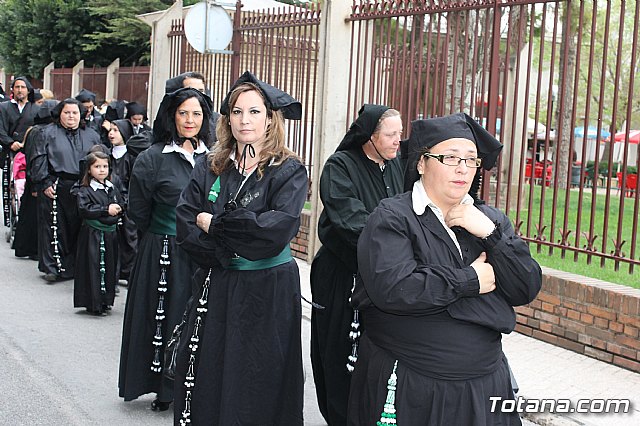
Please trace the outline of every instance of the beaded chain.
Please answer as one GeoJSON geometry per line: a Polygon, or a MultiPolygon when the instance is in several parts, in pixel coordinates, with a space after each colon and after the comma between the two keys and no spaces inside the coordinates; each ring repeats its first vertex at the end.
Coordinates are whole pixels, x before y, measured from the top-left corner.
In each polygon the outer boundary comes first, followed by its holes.
{"type": "Polygon", "coordinates": [[[394,366],[391,374],[388,380],[387,388],[388,390],[385,403],[383,412],[381,414],[380,420],[375,424],[379,426],[396,425],[396,420],[395,397],[397,385],[397,377],[396,372],[398,361],[399,360],[395,360],[394,366]]]}
{"type": "Polygon", "coordinates": [[[186,389],[185,403],[185,407],[181,414],[180,425],[185,426],[191,424],[191,406],[192,390],[195,384],[195,372],[194,368],[200,337],[200,330],[203,326],[207,310],[208,295],[210,284],[211,268],[203,284],[202,294],[198,301],[198,306],[196,310],[197,314],[192,335],[190,341],[189,348],[191,352],[189,356],[188,368],[185,377],[184,385],[186,389]]]}
{"type": "Polygon", "coordinates": [[[167,289],[167,272],[170,266],[169,243],[168,235],[165,235],[163,241],[163,246],[160,258],[160,276],[157,289],[158,295],[158,301],[155,318],[156,322],[156,329],[152,344],[155,348],[154,354],[154,358],[152,362],[151,370],[156,373],[160,373],[162,369],[161,360],[161,352],[163,344],[162,330],[163,322],[165,318],[164,302],[167,289]]]}
{"type": "Polygon", "coordinates": [[[9,211],[10,206],[9,191],[9,178],[10,174],[9,167],[9,159],[7,158],[3,166],[3,177],[2,186],[4,214],[4,223],[6,227],[10,227],[10,216],[9,211]]]}
{"type": "Polygon", "coordinates": [[[54,188],[54,196],[52,202],[52,223],[51,227],[53,235],[51,244],[54,252],[53,257],[56,263],[57,274],[62,274],[65,270],[62,265],[59,247],[58,236],[58,225],[57,202],[57,191],[55,191],[57,187],[58,181],[57,178],[53,186],[54,188]]]}
{"type": "MultiPolygon", "coordinates": [[[[348,361],[346,367],[349,373],[353,373],[358,357],[358,346],[360,334],[359,310],[354,308],[353,313],[353,319],[350,328],[349,339],[352,343],[352,349],[351,353],[348,357],[348,361]]],[[[353,283],[351,291],[352,296],[355,288],[356,282],[356,273],[353,276],[353,283]]],[[[351,304],[351,295],[349,298],[349,304],[351,304]]]]}
{"type": "Polygon", "coordinates": [[[100,244],[99,248],[100,258],[100,263],[99,261],[100,267],[99,269],[100,273],[100,291],[102,295],[106,294],[105,274],[106,270],[105,263],[105,252],[106,250],[104,240],[104,232],[99,230],[100,234],[100,244]]]}

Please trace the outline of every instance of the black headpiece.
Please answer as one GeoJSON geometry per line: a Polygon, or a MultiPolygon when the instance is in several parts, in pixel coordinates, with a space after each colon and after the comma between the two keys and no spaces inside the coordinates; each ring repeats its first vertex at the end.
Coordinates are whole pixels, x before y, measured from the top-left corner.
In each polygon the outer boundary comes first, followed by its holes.
{"type": "Polygon", "coordinates": [[[122,136],[125,143],[126,143],[133,134],[133,130],[132,125],[130,121],[125,119],[119,119],[111,122],[111,123],[116,125],[122,136]]]}
{"type": "Polygon", "coordinates": [[[146,121],[148,119],[147,115],[147,111],[145,107],[142,105],[136,102],[130,102],[125,105],[126,107],[126,114],[125,118],[129,119],[130,118],[135,115],[143,115],[143,121],[146,121]]]}
{"type": "Polygon", "coordinates": [[[34,102],[39,100],[42,99],[43,99],[43,97],[40,91],[40,89],[34,89],[34,102]]]}
{"type": "Polygon", "coordinates": [[[14,78],[15,79],[11,82],[11,86],[12,90],[16,81],[20,80],[24,82],[27,88],[28,92],[28,94],[27,98],[29,102],[33,102],[35,101],[34,96],[34,89],[31,83],[28,78],[23,76],[21,76],[14,78]]]}
{"type": "MultiPolygon", "coordinates": [[[[482,167],[487,171],[494,166],[502,148],[502,144],[471,117],[463,112],[447,116],[420,120],[414,120],[411,124],[411,134],[407,142],[407,152],[408,160],[406,164],[404,187],[405,191],[411,190],[415,181],[420,178],[416,166],[426,148],[430,148],[441,142],[454,138],[462,138],[470,140],[476,144],[479,158],[482,158],[482,167]]],[[[480,174],[479,168],[476,177],[480,174]]]]}
{"type": "Polygon", "coordinates": [[[54,121],[51,112],[52,108],[48,105],[44,104],[38,109],[38,111],[34,117],[33,120],[34,125],[41,125],[48,124],[54,121]]]}
{"type": "Polygon", "coordinates": [[[193,88],[182,88],[173,92],[165,94],[157,112],[153,127],[153,137],[154,143],[169,143],[172,141],[179,142],[175,127],[175,118],[173,115],[180,104],[191,97],[196,97],[199,101],[203,109],[203,120],[202,127],[199,134],[206,144],[210,138],[209,125],[212,107],[212,101],[208,96],[193,88]]]}
{"type": "Polygon", "coordinates": [[[302,118],[302,107],[301,103],[285,92],[258,79],[247,70],[233,85],[223,101],[220,110],[221,114],[229,116],[229,99],[231,94],[235,88],[244,83],[252,83],[259,89],[265,98],[268,109],[273,110],[280,110],[285,118],[289,119],[298,120],[302,118]]]}
{"type": "Polygon", "coordinates": [[[104,116],[104,119],[110,122],[121,119],[125,119],[125,102],[120,100],[115,100],[110,102],[106,109],[104,116]]]}
{"type": "Polygon", "coordinates": [[[355,148],[359,148],[370,139],[376,128],[381,117],[389,108],[387,106],[372,104],[364,104],[359,111],[359,117],[353,122],[335,152],[355,148]]]}
{"type": "Polygon", "coordinates": [[[95,104],[96,100],[96,96],[95,93],[83,88],[74,98],[80,102],[87,102],[91,101],[95,104]]]}

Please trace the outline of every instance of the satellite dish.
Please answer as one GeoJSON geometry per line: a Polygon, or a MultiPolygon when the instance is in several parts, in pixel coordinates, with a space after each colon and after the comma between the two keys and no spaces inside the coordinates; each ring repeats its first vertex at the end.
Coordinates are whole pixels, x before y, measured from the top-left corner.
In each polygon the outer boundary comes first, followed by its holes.
{"type": "Polygon", "coordinates": [[[219,52],[225,49],[229,44],[232,38],[233,28],[231,19],[222,6],[215,4],[211,4],[205,1],[196,4],[190,9],[185,18],[184,23],[185,34],[188,42],[194,49],[201,53],[210,53],[219,52]]]}

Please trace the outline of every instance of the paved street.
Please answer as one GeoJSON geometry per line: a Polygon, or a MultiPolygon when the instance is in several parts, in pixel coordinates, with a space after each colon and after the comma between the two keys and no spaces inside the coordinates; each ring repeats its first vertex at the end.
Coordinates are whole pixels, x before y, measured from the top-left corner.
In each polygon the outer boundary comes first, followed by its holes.
{"type": "MultiPolygon", "coordinates": [[[[149,407],[154,395],[149,395],[125,404],[117,395],[117,379],[122,321],[126,292],[123,287],[110,315],[103,317],[88,316],[83,309],[74,309],[72,305],[73,281],[68,281],[47,285],[38,272],[34,261],[16,258],[3,240],[0,244],[0,390],[0,424],[25,425],[172,425],[172,411],[161,413],[152,412],[149,407]]],[[[521,396],[528,398],[569,398],[575,401],[580,398],[631,398],[633,406],[630,414],[552,416],[548,415],[532,416],[536,423],[550,425],[640,425],[640,375],[515,333],[504,338],[504,348],[521,387],[521,396]]],[[[305,367],[305,426],[325,426],[324,422],[318,411],[308,352],[310,308],[303,303],[303,344],[305,367]]],[[[303,294],[310,298],[307,264],[299,261],[303,294]]],[[[525,420],[525,426],[534,424],[525,420]]]]}

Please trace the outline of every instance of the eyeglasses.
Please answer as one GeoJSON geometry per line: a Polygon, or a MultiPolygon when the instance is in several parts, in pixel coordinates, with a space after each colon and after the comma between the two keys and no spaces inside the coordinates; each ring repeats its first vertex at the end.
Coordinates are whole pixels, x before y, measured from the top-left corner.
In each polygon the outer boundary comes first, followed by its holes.
{"type": "Polygon", "coordinates": [[[477,168],[481,167],[482,162],[481,158],[474,157],[464,158],[452,155],[446,155],[442,154],[438,155],[428,153],[424,153],[423,156],[436,159],[441,163],[448,166],[458,166],[463,160],[467,167],[472,168],[477,168]]]}

